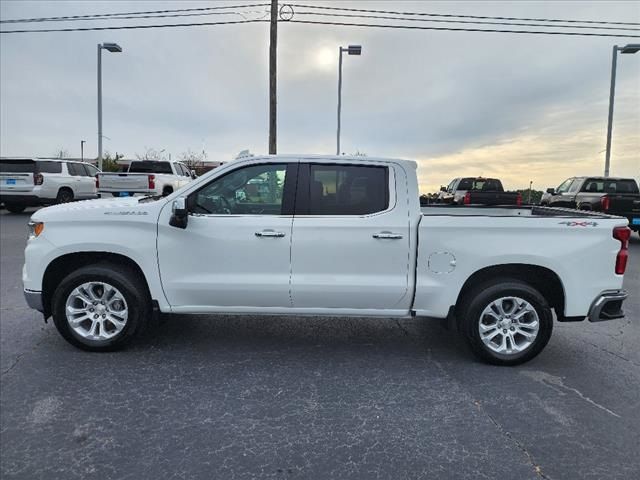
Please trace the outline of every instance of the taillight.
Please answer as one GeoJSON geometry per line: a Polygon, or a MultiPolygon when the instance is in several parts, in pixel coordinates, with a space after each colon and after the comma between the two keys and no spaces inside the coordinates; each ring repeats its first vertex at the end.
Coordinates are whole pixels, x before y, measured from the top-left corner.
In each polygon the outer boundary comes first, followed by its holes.
{"type": "Polygon", "coordinates": [[[602,212],[603,210],[605,212],[609,210],[610,206],[610,197],[609,197],[606,195],[605,195],[601,197],[600,201],[602,212]]]}
{"type": "Polygon", "coordinates": [[[154,190],[155,188],[155,175],[149,175],[148,178],[148,187],[150,190],[154,190]]]}
{"type": "Polygon", "coordinates": [[[98,189],[100,185],[99,181],[99,177],[97,174],[95,178],[95,183],[96,189],[98,189]]]}
{"type": "Polygon", "coordinates": [[[621,246],[620,250],[617,255],[616,259],[615,268],[615,273],[619,275],[623,275],[625,273],[628,256],[628,251],[629,241],[631,234],[631,230],[627,227],[615,227],[613,230],[613,237],[621,242],[621,246]]]}
{"type": "Polygon", "coordinates": [[[471,204],[471,193],[467,191],[464,197],[464,204],[467,205],[471,204]]]}
{"type": "Polygon", "coordinates": [[[522,197],[521,193],[518,193],[517,196],[516,200],[516,204],[517,206],[521,206],[522,204],[522,197]]]}
{"type": "Polygon", "coordinates": [[[44,178],[42,174],[40,173],[34,173],[33,179],[34,185],[42,185],[43,183],[44,178]]]}

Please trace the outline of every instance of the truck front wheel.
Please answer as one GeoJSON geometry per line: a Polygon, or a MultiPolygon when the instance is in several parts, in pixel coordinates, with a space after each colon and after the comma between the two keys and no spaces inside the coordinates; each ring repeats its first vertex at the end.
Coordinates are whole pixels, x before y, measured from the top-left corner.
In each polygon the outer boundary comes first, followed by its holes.
{"type": "Polygon", "coordinates": [[[26,206],[21,204],[6,204],[5,206],[8,211],[15,214],[22,213],[26,208],[26,206]]]}
{"type": "Polygon", "coordinates": [[[466,296],[464,304],[460,307],[461,319],[461,328],[473,353],[483,361],[497,365],[517,365],[529,361],[540,353],[549,341],[553,326],[553,318],[547,301],[536,289],[525,283],[514,279],[504,279],[481,285],[466,296]]]}
{"type": "Polygon", "coordinates": [[[54,323],[60,334],[71,344],[82,349],[92,351],[110,351],[120,349],[130,342],[136,334],[140,333],[146,323],[150,310],[150,301],[146,285],[136,272],[124,267],[105,263],[82,267],[71,273],[60,282],[53,295],[52,302],[54,323]]]}

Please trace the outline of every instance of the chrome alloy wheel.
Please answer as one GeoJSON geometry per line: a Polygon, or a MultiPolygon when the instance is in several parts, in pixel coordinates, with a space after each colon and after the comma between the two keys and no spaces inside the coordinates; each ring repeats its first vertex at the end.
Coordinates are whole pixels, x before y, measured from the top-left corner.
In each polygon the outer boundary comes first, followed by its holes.
{"type": "Polygon", "coordinates": [[[501,297],[490,303],[482,313],[478,325],[480,337],[485,345],[492,351],[499,354],[513,355],[521,352],[530,346],[535,340],[538,334],[540,324],[538,314],[532,305],[524,299],[517,297],[501,297]]]}
{"type": "Polygon", "coordinates": [[[108,340],[119,334],[125,326],[128,318],[128,308],[125,298],[118,289],[104,282],[86,282],[74,289],[69,295],[66,302],[65,312],[67,321],[72,330],[83,339],[98,341],[108,340]]]}

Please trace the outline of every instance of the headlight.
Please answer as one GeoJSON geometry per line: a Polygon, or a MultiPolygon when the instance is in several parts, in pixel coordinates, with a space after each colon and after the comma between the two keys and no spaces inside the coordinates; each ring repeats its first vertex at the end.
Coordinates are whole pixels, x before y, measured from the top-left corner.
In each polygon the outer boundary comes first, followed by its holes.
{"type": "Polygon", "coordinates": [[[28,225],[29,229],[29,239],[32,239],[37,237],[41,234],[44,229],[44,223],[40,222],[34,222],[30,221],[28,225]]]}

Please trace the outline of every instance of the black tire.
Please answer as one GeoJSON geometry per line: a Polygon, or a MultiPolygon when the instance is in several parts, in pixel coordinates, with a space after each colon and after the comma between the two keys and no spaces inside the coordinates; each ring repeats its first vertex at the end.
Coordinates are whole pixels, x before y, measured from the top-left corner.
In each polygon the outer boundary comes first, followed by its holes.
{"type": "Polygon", "coordinates": [[[73,201],[74,197],[73,191],[69,188],[63,187],[58,192],[56,199],[56,203],[58,204],[67,203],[73,201]]]}
{"type": "Polygon", "coordinates": [[[12,213],[17,214],[21,213],[26,209],[26,205],[16,204],[6,204],[5,206],[8,211],[12,213]]]}
{"type": "Polygon", "coordinates": [[[553,327],[553,318],[548,302],[535,288],[519,280],[507,278],[503,278],[482,284],[466,295],[460,308],[459,326],[473,353],[480,359],[485,362],[496,365],[509,366],[522,364],[536,357],[546,346],[551,336],[553,327]],[[539,327],[537,335],[532,343],[522,351],[515,353],[501,354],[490,349],[480,338],[479,325],[483,311],[493,302],[498,299],[511,296],[521,298],[530,304],[538,315],[539,327]]]}
{"type": "Polygon", "coordinates": [[[174,190],[173,189],[172,187],[165,187],[164,189],[163,187],[162,196],[164,197],[172,194],[174,190]]]}
{"type": "Polygon", "coordinates": [[[135,336],[143,332],[151,313],[151,302],[146,284],[137,272],[129,268],[107,263],[103,263],[94,265],[82,267],[64,278],[54,292],[52,303],[53,321],[58,331],[69,343],[83,350],[99,352],[104,351],[114,351],[122,348],[132,341],[135,336]],[[84,338],[74,331],[67,320],[66,313],[66,301],[73,290],[84,283],[93,281],[106,283],[118,289],[124,297],[128,310],[128,317],[122,330],[115,336],[107,340],[92,340],[84,338]]]}

